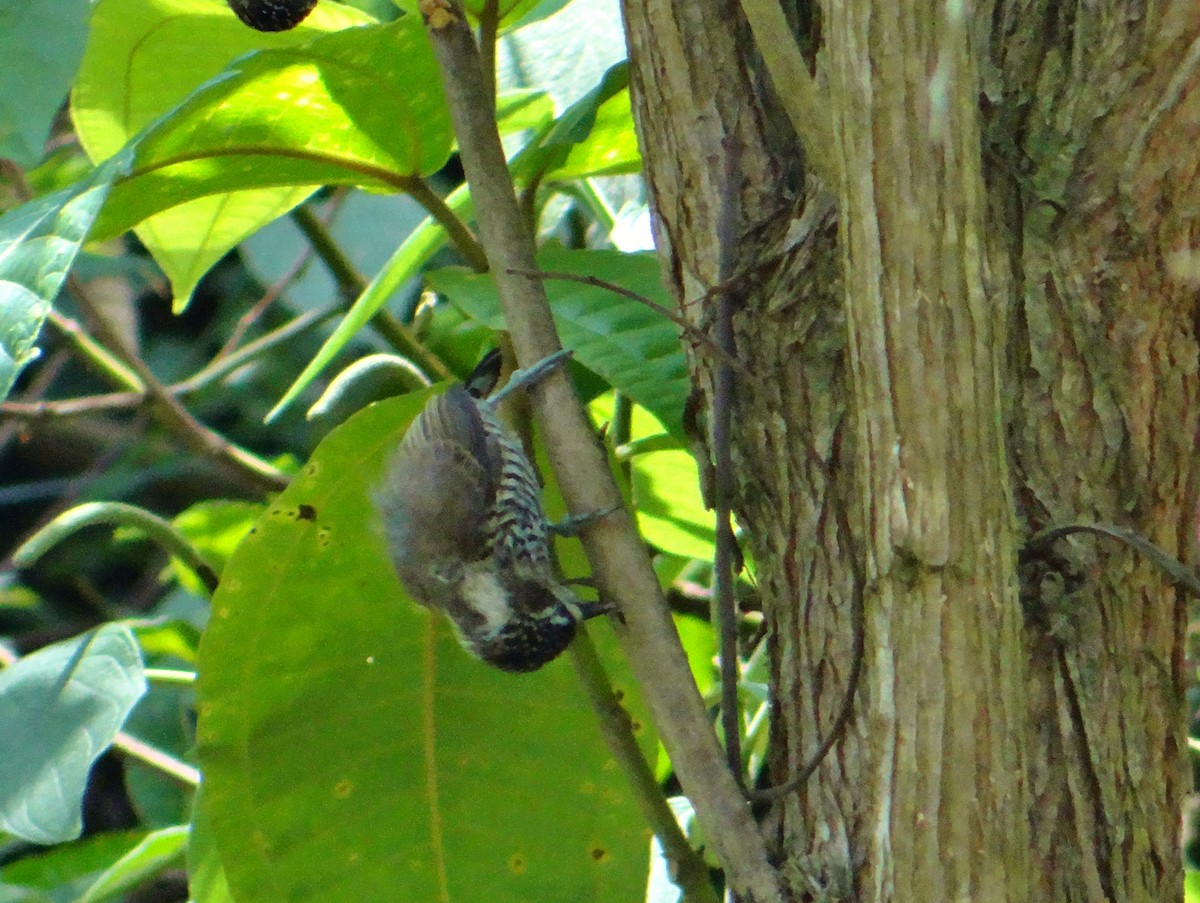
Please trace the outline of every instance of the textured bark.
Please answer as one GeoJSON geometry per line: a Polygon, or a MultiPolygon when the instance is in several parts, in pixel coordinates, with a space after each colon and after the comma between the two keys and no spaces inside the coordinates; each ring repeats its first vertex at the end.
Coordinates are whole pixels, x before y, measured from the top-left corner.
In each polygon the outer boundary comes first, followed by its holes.
{"type": "MultiPolygon", "coordinates": [[[[625,0],[634,101],[666,277],[687,313],[704,326],[716,274],[720,192],[739,192],[737,351],[754,376],[741,382],[735,412],[738,513],[751,545],[772,640],[776,700],[771,779],[782,782],[819,745],[846,689],[855,583],[865,594],[866,662],[854,722],[809,785],[781,801],[765,819],[795,899],[928,900],[1168,900],[1182,897],[1177,829],[1183,791],[1183,602],[1152,567],[1125,549],[1072,538],[1036,560],[1017,559],[1027,536],[1045,525],[1083,520],[1122,523],[1186,559],[1197,488],[1191,457],[1198,416],[1194,257],[1200,207],[1200,18],[1190,0],[1161,4],[982,3],[956,22],[943,2],[839,0],[796,24],[831,115],[838,184],[804,184],[803,157],[735,4],[713,0],[625,0]],[[721,164],[730,135],[743,145],[741,183],[724,186],[721,164]]],[[[711,385],[710,362],[698,355],[693,372],[702,393],[711,385]]]]}

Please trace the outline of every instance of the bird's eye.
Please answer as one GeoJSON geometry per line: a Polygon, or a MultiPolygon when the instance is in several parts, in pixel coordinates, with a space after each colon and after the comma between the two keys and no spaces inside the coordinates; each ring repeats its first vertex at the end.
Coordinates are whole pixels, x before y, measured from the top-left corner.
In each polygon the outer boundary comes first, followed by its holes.
{"type": "Polygon", "coordinates": [[[229,6],[243,23],[259,31],[266,32],[278,32],[292,29],[305,19],[315,6],[318,0],[227,0],[229,6]]]}

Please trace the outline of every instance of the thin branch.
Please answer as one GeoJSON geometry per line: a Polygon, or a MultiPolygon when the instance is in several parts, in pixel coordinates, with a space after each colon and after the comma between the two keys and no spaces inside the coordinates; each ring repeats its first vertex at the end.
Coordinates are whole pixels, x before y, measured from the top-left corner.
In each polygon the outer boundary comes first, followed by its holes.
{"type": "Polygon", "coordinates": [[[403,186],[405,191],[425,209],[429,215],[445,229],[450,242],[471,267],[478,272],[484,272],[489,268],[488,258],[481,244],[463,220],[459,218],[440,196],[422,179],[413,177],[404,181],[403,186]]]}
{"type": "MultiPolygon", "coordinates": [[[[732,502],[734,491],[732,452],[732,411],[735,387],[733,370],[723,363],[718,363],[713,374],[712,435],[715,481],[714,488],[715,518],[714,593],[713,605],[718,632],[721,687],[721,716],[727,759],[731,773],[739,783],[743,783],[741,752],[742,717],[739,699],[738,628],[737,606],[733,585],[733,565],[736,542],[732,527],[732,502]]],[[[725,281],[734,270],[738,220],[740,213],[740,166],[742,147],[735,139],[727,138],[724,143],[724,175],[717,223],[718,261],[718,280],[725,281]]],[[[734,300],[732,291],[723,291],[716,296],[715,326],[716,340],[726,358],[736,359],[733,325],[734,300]]]]}
{"type": "Polygon", "coordinates": [[[114,385],[123,387],[139,395],[144,392],[144,385],[136,373],[89,334],[79,322],[51,308],[48,314],[48,320],[71,346],[85,365],[103,379],[114,385]]]}
{"type": "Polygon", "coordinates": [[[251,485],[258,491],[279,491],[287,485],[288,477],[276,468],[197,421],[158,379],[145,362],[133,351],[126,347],[122,338],[79,279],[73,275],[67,278],[72,291],[79,304],[87,313],[102,342],[110,349],[119,349],[124,352],[125,362],[141,381],[151,405],[151,411],[160,424],[186,447],[197,453],[231,467],[231,473],[242,482],[251,485]]]}
{"type": "Polygon", "coordinates": [[[1117,540],[1141,553],[1166,574],[1174,585],[1184,588],[1194,596],[1200,599],[1200,581],[1192,570],[1165,550],[1141,535],[1125,528],[1106,523],[1075,523],[1046,528],[1033,536],[1026,543],[1026,550],[1037,550],[1047,548],[1056,541],[1074,533],[1085,533],[1117,540]]]}
{"type": "Polygon", "coordinates": [[[480,16],[480,34],[479,43],[482,69],[487,91],[490,96],[494,112],[496,97],[496,67],[498,31],[500,22],[499,7],[499,0],[485,0],[480,16]]]}
{"type": "Polygon", "coordinates": [[[337,309],[330,306],[306,311],[283,325],[265,334],[236,350],[219,354],[210,362],[190,377],[169,387],[171,394],[184,396],[192,394],[214,384],[225,376],[264,354],[268,351],[337,314],[337,309]]]}
{"type": "Polygon", "coordinates": [[[350,303],[366,288],[366,280],[342,250],[327,226],[308,205],[300,205],[292,210],[290,217],[308,241],[313,250],[325,265],[336,284],[343,301],[350,303]]]}
{"type": "Polygon", "coordinates": [[[198,769],[179,759],[123,731],[115,735],[112,744],[113,748],[140,761],[173,778],[186,787],[193,789],[197,788],[201,781],[201,773],[198,769]]]}
{"type": "Polygon", "coordinates": [[[104,525],[132,527],[145,533],[147,538],[181,561],[195,572],[211,596],[219,581],[218,575],[191,543],[173,524],[161,517],[136,506],[114,502],[93,502],[83,504],[60,514],[30,537],[13,553],[12,560],[19,567],[28,567],[36,563],[48,550],[83,528],[94,525],[104,525]]]}
{"type": "MultiPolygon", "coordinates": [[[[199,371],[183,381],[167,387],[172,396],[184,397],[205,388],[274,347],[333,315],[337,309],[330,307],[306,311],[288,323],[231,353],[220,353],[199,371]]],[[[39,419],[49,417],[64,417],[138,408],[147,399],[143,393],[130,391],[101,394],[76,398],[33,402],[24,401],[0,403],[0,413],[21,419],[39,419]]]]}
{"type": "Polygon", "coordinates": [[[716,359],[734,369],[742,376],[749,376],[750,372],[742,363],[732,356],[715,341],[681,314],[666,307],[645,296],[619,285],[594,276],[557,271],[531,271],[509,270],[515,275],[546,280],[570,281],[606,290],[644,305],[662,315],[678,326],[683,332],[712,353],[716,359]]]}
{"type": "Polygon", "coordinates": [[[643,816],[658,838],[666,858],[672,864],[672,879],[683,892],[687,903],[717,903],[703,857],[691,848],[638,744],[630,717],[616,695],[589,636],[582,634],[570,647],[571,657],[610,751],[632,784],[635,798],[643,816]]]}
{"type": "MultiPolygon", "coordinates": [[[[684,790],[690,798],[710,844],[725,868],[728,885],[762,903],[780,903],[782,894],[761,835],[735,779],[728,773],[648,555],[628,512],[621,509],[586,528],[582,539],[603,597],[615,605],[624,618],[613,618],[613,627],[639,681],[684,790]]],[[[527,366],[561,349],[542,280],[517,274],[537,270],[533,240],[523,222],[490,105],[477,47],[458,0],[423,0],[422,11],[439,65],[465,171],[472,192],[478,225],[520,365],[527,366]]],[[[565,373],[561,370],[531,389],[530,395],[543,428],[548,454],[571,513],[609,510],[622,503],[603,451],[565,373]]]]}
{"type": "Polygon", "coordinates": [[[194,686],[197,680],[197,672],[172,669],[144,668],[143,673],[147,680],[153,683],[180,686],[194,686]]]}

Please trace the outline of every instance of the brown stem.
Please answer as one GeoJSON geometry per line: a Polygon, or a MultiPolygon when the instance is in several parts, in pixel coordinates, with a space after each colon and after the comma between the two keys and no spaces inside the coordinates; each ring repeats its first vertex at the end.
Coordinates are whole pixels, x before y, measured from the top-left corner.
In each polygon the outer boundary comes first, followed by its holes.
{"type": "Polygon", "coordinates": [[[76,276],[67,278],[72,292],[82,308],[87,312],[102,343],[110,350],[120,349],[127,365],[141,380],[153,415],[160,425],[191,450],[228,467],[233,477],[241,483],[258,491],[279,491],[287,485],[287,477],[271,465],[221,436],[195,419],[171,393],[138,355],[126,347],[122,338],[76,276]]]}
{"type": "MultiPolygon", "coordinates": [[[[738,786],[725,764],[644,546],[628,513],[621,509],[584,530],[583,541],[599,587],[624,615],[612,623],[649,705],[676,772],[725,871],[728,885],[762,903],[780,903],[782,896],[762,838],[738,786]]],[[[438,60],[468,182],[471,187],[479,230],[496,283],[518,360],[524,367],[561,349],[542,280],[517,274],[537,270],[533,241],[521,216],[489,101],[477,46],[457,0],[425,0],[422,7],[433,48],[438,60]]],[[[548,454],[571,512],[606,510],[622,504],[602,449],[564,371],[559,371],[530,390],[545,435],[548,454]]]]}

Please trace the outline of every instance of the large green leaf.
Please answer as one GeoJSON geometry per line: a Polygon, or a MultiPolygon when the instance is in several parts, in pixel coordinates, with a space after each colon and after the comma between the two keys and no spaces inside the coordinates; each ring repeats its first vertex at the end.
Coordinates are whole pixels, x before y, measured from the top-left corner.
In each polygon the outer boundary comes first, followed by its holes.
{"type": "Polygon", "coordinates": [[[85,0],[0,0],[0,101],[0,157],[11,158],[24,168],[34,166],[40,161],[51,126],[62,105],[81,58],[86,40],[89,3],[85,0]]]}
{"type": "Polygon", "coordinates": [[[108,746],[146,687],[139,648],[128,628],[109,623],[83,636],[39,650],[0,672],[0,828],[34,843],[57,843],[77,837],[82,827],[80,806],[91,764],[108,746]]]}
{"type": "Polygon", "coordinates": [[[84,182],[13,209],[0,218],[0,399],[6,397],[21,369],[38,355],[34,343],[62,283],[109,192],[113,178],[128,165],[128,155],[121,155],[100,166],[84,182]]]}
{"type": "MultiPolygon", "coordinates": [[[[276,501],[227,564],[201,648],[199,745],[205,776],[205,804],[230,888],[240,903],[368,899],[427,900],[561,900],[626,901],[640,897],[648,854],[647,837],[623,775],[612,764],[570,664],[563,658],[532,675],[507,675],[473,660],[457,645],[446,622],[407,601],[394,576],[384,547],[383,526],[368,499],[387,459],[428,392],[372,404],[329,434],[296,480],[276,501]]],[[[593,627],[607,659],[616,658],[607,624],[593,627]]],[[[616,672],[627,703],[638,705],[634,687],[624,671],[616,672]]]]}
{"type": "MultiPolygon", "coordinates": [[[[561,339],[580,363],[653,413],[675,437],[683,439],[682,413],[689,389],[685,358],[680,344],[677,326],[664,314],[640,302],[599,287],[549,278],[545,284],[561,339]]],[[[652,254],[627,254],[610,251],[568,251],[554,248],[539,255],[539,265],[546,271],[596,277],[638,293],[662,307],[672,303],[663,290],[657,261],[652,254]]],[[[471,317],[500,330],[505,323],[491,275],[470,273],[460,269],[443,269],[427,273],[428,284],[471,317]]]]}
{"type": "MultiPolygon", "coordinates": [[[[561,181],[637,169],[637,145],[628,114],[628,67],[622,63],[612,66],[595,86],[552,122],[545,120],[547,101],[542,91],[522,92],[501,98],[498,104],[499,125],[502,135],[528,127],[534,134],[509,163],[514,180],[524,185],[536,178],[561,181]]],[[[447,234],[440,224],[430,217],[414,230],[372,280],[326,342],[266,418],[269,422],[291,404],[312,382],[383,305],[397,287],[413,277],[446,244],[447,234]]],[[[446,198],[447,205],[459,218],[468,219],[473,211],[468,187],[462,185],[446,198]]]]}
{"type": "Polygon", "coordinates": [[[306,197],[317,185],[335,183],[367,184],[396,190],[404,176],[437,170],[450,153],[450,130],[432,57],[418,21],[346,29],[372,20],[335,3],[322,3],[297,30],[269,36],[244,27],[225,6],[201,0],[103,0],[96,9],[92,37],[72,102],[77,128],[92,158],[101,158],[126,143],[164,112],[174,112],[141,139],[133,177],[117,187],[96,230],[99,236],[115,234],[140,222],[138,233],[172,280],[177,308],[183,306],[200,276],[234,244],[306,197]]]}

